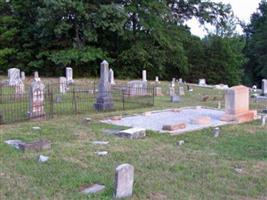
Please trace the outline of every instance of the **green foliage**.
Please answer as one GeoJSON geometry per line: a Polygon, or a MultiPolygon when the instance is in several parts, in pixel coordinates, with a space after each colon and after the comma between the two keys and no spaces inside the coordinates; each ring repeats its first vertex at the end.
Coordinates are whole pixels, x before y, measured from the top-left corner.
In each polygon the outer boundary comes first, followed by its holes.
{"type": "Polygon", "coordinates": [[[38,70],[42,75],[53,76],[62,74],[66,66],[72,66],[76,75],[96,76],[98,74],[100,61],[104,59],[108,60],[115,71],[117,77],[138,78],[142,69],[148,70],[148,79],[154,79],[154,76],[158,76],[162,79],[169,79],[173,77],[187,77],[188,81],[194,81],[201,77],[211,76],[210,82],[227,80],[231,85],[239,82],[240,72],[237,62],[241,60],[238,49],[223,40],[217,44],[212,38],[209,45],[203,40],[191,35],[189,29],[184,23],[188,19],[195,17],[203,24],[209,23],[217,27],[219,33],[232,33],[227,29],[229,22],[233,18],[230,5],[200,0],[187,1],[181,0],[117,0],[113,1],[105,0],[82,1],[78,0],[13,0],[8,2],[0,1],[0,47],[1,51],[0,62],[2,70],[5,71],[9,66],[18,67],[29,73],[38,70]],[[214,73],[216,67],[220,68],[221,77],[214,73]],[[221,57],[228,55],[229,59],[225,60],[221,57]],[[214,57],[210,57],[212,53],[217,55],[214,57]],[[226,80],[224,76],[229,78],[226,80]]]}
{"type": "Polygon", "coordinates": [[[257,83],[260,85],[261,79],[266,78],[267,78],[267,41],[266,37],[267,33],[267,4],[266,0],[262,0],[262,2],[260,3],[258,11],[252,15],[251,19],[251,23],[246,27],[247,41],[247,45],[245,51],[245,53],[248,58],[248,62],[245,69],[246,71],[245,81],[251,85],[257,83]]]}

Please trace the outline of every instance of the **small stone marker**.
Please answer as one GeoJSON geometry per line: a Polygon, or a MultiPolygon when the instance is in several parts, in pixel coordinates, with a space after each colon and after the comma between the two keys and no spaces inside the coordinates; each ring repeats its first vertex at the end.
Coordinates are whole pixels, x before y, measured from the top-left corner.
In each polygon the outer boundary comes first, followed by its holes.
{"type": "Polygon", "coordinates": [[[105,145],[110,143],[107,141],[93,141],[92,143],[96,145],[105,145]]]}
{"type": "Polygon", "coordinates": [[[25,143],[20,140],[7,140],[4,142],[12,147],[17,148],[15,149],[20,149],[20,145],[24,144],[25,143]]]}
{"type": "Polygon", "coordinates": [[[144,138],[146,135],[146,133],[145,129],[141,128],[132,128],[124,130],[123,130],[116,133],[114,134],[120,137],[128,138],[129,139],[133,139],[144,138]]]}
{"type": "Polygon", "coordinates": [[[45,140],[39,140],[34,142],[28,143],[19,144],[19,149],[23,150],[24,151],[32,150],[37,151],[45,150],[50,149],[51,149],[51,143],[49,141],[45,140]]]}
{"type": "Polygon", "coordinates": [[[179,96],[184,96],[185,94],[184,89],[185,88],[181,86],[177,89],[179,89],[178,92],[179,96]]]}
{"type": "Polygon", "coordinates": [[[131,197],[133,193],[134,174],[134,168],[132,165],[128,164],[121,164],[123,165],[119,165],[116,169],[115,176],[115,195],[114,193],[115,198],[124,198],[131,197]]]}
{"type": "Polygon", "coordinates": [[[204,79],[199,79],[198,85],[201,86],[205,86],[206,84],[206,80],[204,79]]]}
{"type": "Polygon", "coordinates": [[[59,77],[59,87],[60,93],[65,94],[67,90],[67,79],[64,77],[59,77]]]}
{"type": "Polygon", "coordinates": [[[267,115],[262,115],[261,118],[261,126],[265,126],[266,122],[267,115]]]}
{"type": "Polygon", "coordinates": [[[42,163],[47,162],[49,158],[48,156],[41,155],[38,157],[38,161],[42,163]]]}
{"type": "Polygon", "coordinates": [[[162,88],[160,86],[156,86],[155,88],[154,86],[154,95],[157,96],[163,96],[162,92],[162,88]]]}
{"type": "Polygon", "coordinates": [[[182,122],[174,124],[168,125],[163,125],[162,130],[171,131],[173,131],[186,128],[186,124],[184,123],[180,123],[182,122]]]}
{"type": "Polygon", "coordinates": [[[84,194],[88,194],[95,193],[99,192],[105,189],[105,186],[104,185],[96,184],[92,184],[94,185],[85,186],[81,186],[80,188],[80,192],[84,194]]]}
{"type": "Polygon", "coordinates": [[[99,151],[95,152],[98,156],[105,156],[109,153],[106,151],[99,151]]]}
{"type": "Polygon", "coordinates": [[[219,127],[215,127],[214,129],[213,127],[213,136],[215,137],[219,137],[220,133],[220,128],[219,127]]]}
{"type": "Polygon", "coordinates": [[[172,103],[176,103],[180,102],[180,97],[176,95],[172,96],[171,97],[171,101],[172,103]]]}
{"type": "Polygon", "coordinates": [[[173,86],[169,87],[169,96],[173,96],[176,95],[175,92],[175,87],[171,87],[173,86]]]}
{"type": "Polygon", "coordinates": [[[181,146],[185,143],[184,140],[181,140],[176,143],[177,146],[181,146]]]}
{"type": "Polygon", "coordinates": [[[32,130],[41,130],[41,128],[37,126],[36,127],[32,127],[32,130]]]}
{"type": "Polygon", "coordinates": [[[25,79],[25,72],[23,71],[21,71],[20,76],[22,81],[26,80],[25,79]]]}

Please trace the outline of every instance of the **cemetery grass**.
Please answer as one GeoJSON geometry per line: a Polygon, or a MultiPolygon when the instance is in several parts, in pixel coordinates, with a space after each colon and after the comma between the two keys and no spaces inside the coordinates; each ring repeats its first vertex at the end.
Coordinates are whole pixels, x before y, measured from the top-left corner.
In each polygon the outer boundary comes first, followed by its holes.
{"type": "Polygon", "coordinates": [[[219,95],[217,91],[202,89],[197,90],[192,94],[188,94],[180,104],[169,104],[169,97],[155,97],[155,107],[131,110],[68,116],[56,116],[50,120],[38,122],[27,122],[0,126],[0,199],[80,199],[107,200],[113,198],[115,167],[121,163],[131,163],[135,168],[135,178],[133,199],[166,199],[170,200],[183,199],[267,199],[267,127],[261,127],[259,121],[237,125],[229,125],[221,128],[221,134],[220,138],[214,138],[210,128],[177,136],[173,136],[148,131],[146,139],[134,140],[128,140],[115,137],[110,133],[114,130],[123,128],[98,122],[103,118],[116,115],[139,113],[147,111],[168,108],[200,105],[216,107],[217,101],[200,102],[202,94],[219,95]],[[39,152],[22,152],[5,145],[4,141],[9,139],[20,139],[24,141],[32,141],[40,139],[47,139],[52,142],[52,149],[39,152]],[[96,183],[103,184],[107,187],[103,192],[93,195],[84,195],[79,192],[79,186],[89,185],[96,183]],[[40,154],[50,156],[47,163],[38,163],[37,158],[40,154]],[[95,145],[91,143],[96,140],[110,141],[108,145],[95,145]],[[99,157],[94,152],[105,150],[110,153],[105,157],[99,157]],[[87,116],[93,119],[88,124],[81,121],[87,116]],[[184,140],[185,144],[179,147],[175,143],[180,140],[184,140]],[[41,126],[41,131],[32,130],[32,126],[41,126]]]}

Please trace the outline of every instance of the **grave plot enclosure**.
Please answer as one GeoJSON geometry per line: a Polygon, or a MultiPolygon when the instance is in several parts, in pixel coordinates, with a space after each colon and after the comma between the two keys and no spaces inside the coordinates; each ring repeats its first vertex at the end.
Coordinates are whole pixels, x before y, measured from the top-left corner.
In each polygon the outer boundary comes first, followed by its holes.
{"type": "MultiPolygon", "coordinates": [[[[51,118],[56,115],[89,113],[98,112],[94,106],[98,92],[97,87],[98,83],[94,81],[83,85],[74,84],[66,85],[66,83],[48,84],[44,86],[43,92],[36,93],[36,95],[40,94],[42,95],[33,97],[38,100],[38,104],[42,105],[42,119],[46,119],[51,118]]],[[[32,114],[32,103],[30,85],[25,85],[25,92],[19,95],[16,94],[16,87],[2,84],[0,87],[0,124],[18,122],[40,117],[32,114]]],[[[140,96],[131,96],[126,92],[129,90],[129,86],[121,85],[114,85],[107,95],[111,95],[113,106],[110,111],[132,109],[153,106],[154,102],[154,88],[151,86],[147,86],[147,94],[140,96]]]]}

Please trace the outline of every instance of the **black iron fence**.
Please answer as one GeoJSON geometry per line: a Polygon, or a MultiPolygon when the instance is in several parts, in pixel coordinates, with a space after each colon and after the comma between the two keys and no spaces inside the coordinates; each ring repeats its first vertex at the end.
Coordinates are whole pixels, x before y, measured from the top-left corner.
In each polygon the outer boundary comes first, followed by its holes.
{"type": "MultiPolygon", "coordinates": [[[[96,81],[91,83],[92,84],[80,85],[76,84],[70,85],[50,84],[46,85],[43,95],[43,111],[44,115],[43,118],[49,119],[56,115],[89,113],[100,112],[95,109],[96,98],[99,94],[96,81]]],[[[31,115],[32,105],[30,98],[29,86],[25,86],[24,92],[19,94],[15,93],[17,88],[5,85],[0,85],[0,124],[18,122],[32,119],[31,115]]],[[[122,110],[140,108],[152,106],[154,105],[154,89],[152,85],[142,89],[136,88],[130,88],[127,86],[121,85],[112,86],[110,93],[109,94],[112,98],[112,106],[108,111],[122,110]],[[133,95],[128,92],[133,90],[143,91],[143,93],[133,95]]]]}

